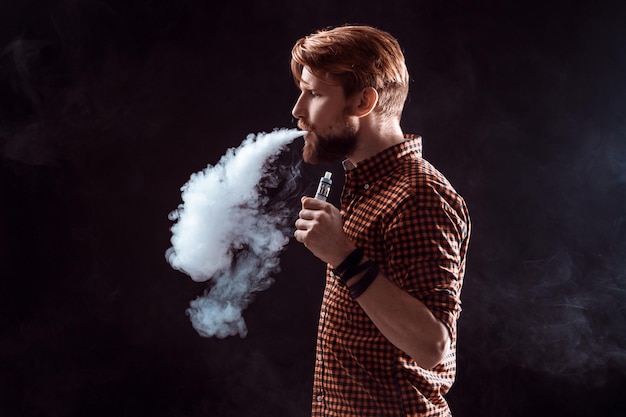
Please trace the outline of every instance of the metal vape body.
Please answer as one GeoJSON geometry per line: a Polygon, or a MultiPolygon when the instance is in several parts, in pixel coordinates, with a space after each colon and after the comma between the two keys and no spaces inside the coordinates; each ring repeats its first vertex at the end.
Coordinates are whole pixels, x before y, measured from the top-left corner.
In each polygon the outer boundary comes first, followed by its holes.
{"type": "Polygon", "coordinates": [[[333,173],[326,171],[325,175],[322,177],[320,179],[315,197],[315,198],[323,201],[327,201],[330,193],[332,182],[331,177],[333,173]]]}

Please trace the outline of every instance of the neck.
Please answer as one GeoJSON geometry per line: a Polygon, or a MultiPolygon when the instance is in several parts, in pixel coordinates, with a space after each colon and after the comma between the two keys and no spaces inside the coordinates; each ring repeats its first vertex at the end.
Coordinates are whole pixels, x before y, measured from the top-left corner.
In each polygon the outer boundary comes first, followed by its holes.
{"type": "Polygon", "coordinates": [[[385,149],[400,143],[404,142],[404,135],[398,121],[394,120],[383,123],[367,123],[367,121],[360,122],[359,130],[357,134],[357,145],[354,151],[349,155],[347,155],[347,159],[355,165],[364,160],[379,153],[385,149]]]}

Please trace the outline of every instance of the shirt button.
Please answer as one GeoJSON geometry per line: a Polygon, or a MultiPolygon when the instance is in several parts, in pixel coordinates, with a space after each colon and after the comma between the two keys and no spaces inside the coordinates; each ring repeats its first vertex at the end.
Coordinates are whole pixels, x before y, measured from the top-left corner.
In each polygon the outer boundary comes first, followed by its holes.
{"type": "Polygon", "coordinates": [[[330,277],[334,278],[335,276],[334,272],[331,270],[329,273],[330,277]]]}
{"type": "Polygon", "coordinates": [[[325,316],[325,312],[321,312],[320,315],[323,319],[325,316]]]}
{"type": "Polygon", "coordinates": [[[322,361],[322,355],[320,354],[318,354],[317,359],[320,361],[322,361]]]}
{"type": "Polygon", "coordinates": [[[322,395],[318,395],[316,399],[318,402],[322,402],[323,401],[323,397],[322,395]]]}
{"type": "Polygon", "coordinates": [[[364,187],[365,190],[369,189],[370,185],[369,184],[365,184],[364,187]]]}

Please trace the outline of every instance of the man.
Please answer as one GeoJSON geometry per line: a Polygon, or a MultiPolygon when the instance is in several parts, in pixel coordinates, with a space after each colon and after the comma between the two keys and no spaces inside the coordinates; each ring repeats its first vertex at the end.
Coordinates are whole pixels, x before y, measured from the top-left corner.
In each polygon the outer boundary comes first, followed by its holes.
{"type": "Polygon", "coordinates": [[[460,296],[470,231],[470,220],[464,201],[441,174],[421,156],[421,137],[403,135],[400,125],[400,117],[408,91],[409,77],[398,41],[387,33],[368,26],[343,26],[318,32],[297,41],[292,51],[291,70],[301,93],[292,111],[301,129],[306,130],[303,156],[307,163],[328,162],[344,158],[346,181],[341,199],[341,211],[325,201],[304,197],[294,236],[317,257],[328,264],[318,330],[313,399],[313,416],[451,416],[444,396],[454,381],[456,365],[456,322],[460,312],[460,296]]]}

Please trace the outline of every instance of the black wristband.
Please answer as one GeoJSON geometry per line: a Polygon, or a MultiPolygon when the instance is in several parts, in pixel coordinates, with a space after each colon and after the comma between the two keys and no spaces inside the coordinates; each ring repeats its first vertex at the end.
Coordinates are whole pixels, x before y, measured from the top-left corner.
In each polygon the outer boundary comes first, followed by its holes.
{"type": "Polygon", "coordinates": [[[365,274],[358,282],[348,288],[351,298],[356,299],[363,294],[379,274],[379,268],[377,264],[373,262],[371,262],[369,270],[365,274]]]}
{"type": "Polygon", "coordinates": [[[341,285],[346,286],[348,280],[369,268],[373,262],[370,260],[366,260],[363,264],[357,265],[346,270],[343,275],[339,276],[340,281],[339,281],[341,285]]]}
{"type": "Polygon", "coordinates": [[[363,250],[359,248],[357,248],[351,252],[340,265],[336,268],[332,269],[333,273],[337,275],[342,276],[348,269],[356,267],[360,262],[364,255],[363,250]]]}

